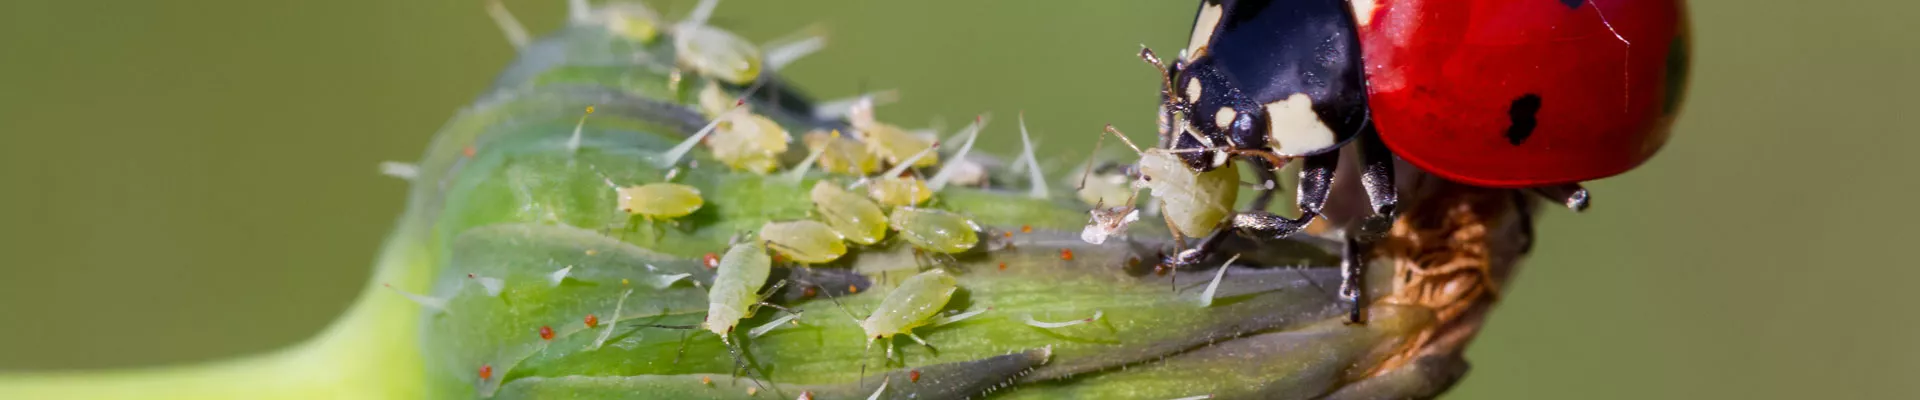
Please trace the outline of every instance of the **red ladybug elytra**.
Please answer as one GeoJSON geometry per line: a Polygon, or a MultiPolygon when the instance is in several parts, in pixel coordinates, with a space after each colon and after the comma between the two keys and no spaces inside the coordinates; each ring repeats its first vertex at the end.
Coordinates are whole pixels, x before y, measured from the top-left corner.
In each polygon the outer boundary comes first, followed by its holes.
{"type": "Polygon", "coordinates": [[[1627,171],[1650,158],[1665,141],[1684,85],[1688,53],[1682,3],[1674,0],[1381,0],[1354,2],[1366,67],[1373,122],[1389,149],[1406,161],[1443,178],[1480,186],[1514,188],[1562,185],[1611,176],[1627,171]]]}

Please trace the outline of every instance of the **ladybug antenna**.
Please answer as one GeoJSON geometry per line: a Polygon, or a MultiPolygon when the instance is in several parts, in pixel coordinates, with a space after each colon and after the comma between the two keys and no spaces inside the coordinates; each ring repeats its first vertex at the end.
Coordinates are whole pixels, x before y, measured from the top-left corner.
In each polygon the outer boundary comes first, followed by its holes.
{"type": "Polygon", "coordinates": [[[1163,81],[1163,90],[1170,94],[1173,89],[1172,80],[1167,67],[1159,57],[1146,45],[1142,44],[1141,49],[1138,55],[1142,60],[1153,66],[1158,70],[1163,81]]]}

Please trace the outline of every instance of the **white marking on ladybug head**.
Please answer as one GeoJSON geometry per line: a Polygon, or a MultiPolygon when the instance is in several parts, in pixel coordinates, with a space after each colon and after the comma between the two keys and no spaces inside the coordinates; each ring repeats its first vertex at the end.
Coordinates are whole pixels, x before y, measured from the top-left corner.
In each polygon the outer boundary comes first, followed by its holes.
{"type": "Polygon", "coordinates": [[[1205,53],[1205,49],[1210,43],[1212,36],[1224,13],[1223,4],[1204,3],[1195,21],[1194,28],[1190,36],[1190,41],[1187,48],[1195,58],[1205,53]]]}
{"type": "Polygon", "coordinates": [[[1304,155],[1331,147],[1336,144],[1334,132],[1322,122],[1312,108],[1312,101],[1306,94],[1296,93],[1283,100],[1267,103],[1265,107],[1269,121],[1269,138],[1276,153],[1288,156],[1304,155]]]}
{"type": "Polygon", "coordinates": [[[1364,28],[1368,26],[1373,18],[1373,12],[1377,7],[1376,0],[1351,0],[1350,3],[1359,26],[1364,28]]]}
{"type": "Polygon", "coordinates": [[[1184,92],[1187,96],[1186,100],[1190,102],[1198,101],[1203,94],[1201,81],[1197,78],[1190,78],[1184,92]]]}
{"type": "Polygon", "coordinates": [[[1222,129],[1229,129],[1237,116],[1237,114],[1233,109],[1226,107],[1222,107],[1217,111],[1214,119],[1217,126],[1222,129]]]}

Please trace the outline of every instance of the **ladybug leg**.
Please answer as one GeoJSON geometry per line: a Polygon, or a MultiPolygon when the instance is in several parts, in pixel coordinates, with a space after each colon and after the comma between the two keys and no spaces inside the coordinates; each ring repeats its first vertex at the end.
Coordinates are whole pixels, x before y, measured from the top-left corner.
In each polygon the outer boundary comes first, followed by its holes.
{"type": "Polygon", "coordinates": [[[1397,187],[1395,181],[1394,156],[1370,125],[1356,140],[1362,166],[1361,179],[1374,213],[1364,220],[1359,229],[1362,243],[1370,243],[1380,238],[1391,228],[1397,207],[1397,187]]]}
{"type": "Polygon", "coordinates": [[[1339,157],[1339,152],[1330,152],[1306,157],[1302,167],[1297,202],[1301,215],[1297,218],[1289,218],[1262,211],[1241,211],[1231,217],[1228,228],[1251,237],[1271,240],[1285,238],[1299,232],[1319,216],[1328,197],[1339,157]]]}
{"type": "Polygon", "coordinates": [[[1532,188],[1535,193],[1548,199],[1559,203],[1576,212],[1584,211],[1590,205],[1591,195],[1587,190],[1577,183],[1570,183],[1561,185],[1532,188]]]}

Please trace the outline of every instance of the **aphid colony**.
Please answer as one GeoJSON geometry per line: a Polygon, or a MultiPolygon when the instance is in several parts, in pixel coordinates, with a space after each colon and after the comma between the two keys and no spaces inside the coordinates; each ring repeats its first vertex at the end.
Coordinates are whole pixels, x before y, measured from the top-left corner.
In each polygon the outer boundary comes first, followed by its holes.
{"type": "MultiPolygon", "coordinates": [[[[739,359],[741,340],[759,337],[798,318],[798,309],[749,330],[744,337],[734,336],[736,329],[763,307],[785,308],[764,301],[788,282],[768,282],[775,266],[832,263],[861,246],[883,245],[891,232],[918,254],[956,254],[980,249],[982,228],[966,216],[939,208],[935,193],[948,185],[981,186],[987,182],[986,167],[966,157],[988,120],[983,115],[956,133],[957,151],[941,154],[942,142],[933,135],[878,121],[873,108],[885,95],[866,95],[850,101],[824,102],[813,114],[844,116],[849,130],[817,130],[802,134],[797,147],[792,134],[772,118],[756,112],[747,100],[764,82],[761,75],[817,49],[823,41],[817,35],[763,50],[734,34],[705,24],[718,1],[703,0],[687,19],[666,25],[655,12],[631,2],[592,10],[575,1],[574,24],[603,27],[617,36],[643,45],[669,36],[676,54],[668,87],[677,93],[684,80],[700,85],[688,106],[710,120],[685,140],[649,160],[653,166],[668,171],[660,181],[617,183],[607,177],[616,213],[651,223],[684,220],[710,207],[697,182],[673,183],[684,161],[696,148],[705,146],[710,157],[731,169],[766,176],[784,169],[785,179],[767,179],[765,184],[807,185],[810,171],[817,166],[825,175],[812,181],[807,196],[814,206],[806,219],[766,220],[754,231],[739,235],[722,254],[707,253],[702,262],[714,272],[707,286],[706,316],[694,326],[638,325],[644,327],[698,329],[716,334],[739,359]]],[[[897,283],[869,315],[855,319],[869,345],[883,341],[891,359],[894,337],[905,336],[926,345],[913,329],[952,323],[987,311],[983,308],[945,317],[941,314],[959,287],[959,279],[937,265],[897,283]]],[[[602,332],[591,348],[598,348],[621,323],[624,293],[610,316],[589,314],[571,322],[602,332]]],[[[1031,172],[1033,197],[1049,196],[1023,120],[1020,127],[1026,148],[1014,172],[1031,172]]],[[[497,5],[490,10],[519,45],[525,45],[523,30],[497,5]]],[[[590,106],[565,139],[568,154],[579,152],[590,106]]],[[[531,329],[538,341],[551,342],[573,330],[545,324],[531,329]]],[[[479,367],[483,385],[507,373],[487,364],[479,367]]],[[[444,300],[399,292],[425,305],[444,310],[444,300]]],[[[497,296],[499,278],[471,277],[497,296]]],[[[551,275],[556,288],[575,266],[566,266],[551,275]]],[[[1072,260],[1071,253],[1063,250],[1062,259],[1072,260]]],[[[806,294],[823,288],[805,287],[806,294]]]]}

